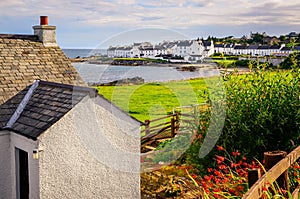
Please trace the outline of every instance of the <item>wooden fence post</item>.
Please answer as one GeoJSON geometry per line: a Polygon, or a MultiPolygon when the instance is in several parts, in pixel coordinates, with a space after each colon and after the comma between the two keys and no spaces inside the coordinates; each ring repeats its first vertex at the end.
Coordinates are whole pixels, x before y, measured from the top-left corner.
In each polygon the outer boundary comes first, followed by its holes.
{"type": "Polygon", "coordinates": [[[150,120],[145,120],[145,130],[147,136],[150,132],[150,120]]]}
{"type": "Polygon", "coordinates": [[[259,178],[261,178],[261,173],[260,169],[256,168],[257,169],[250,170],[248,173],[248,181],[249,189],[254,185],[259,178]]]}
{"type": "Polygon", "coordinates": [[[172,138],[175,137],[175,119],[173,118],[171,118],[171,136],[172,138]]]}
{"type": "Polygon", "coordinates": [[[177,132],[180,126],[180,121],[179,114],[181,114],[177,111],[176,110],[175,123],[175,128],[177,132]]]}
{"type": "MultiPolygon", "coordinates": [[[[287,156],[287,152],[283,151],[274,151],[270,152],[265,152],[264,154],[264,158],[265,164],[264,166],[266,170],[267,171],[273,167],[275,165],[281,160],[287,156]]],[[[276,181],[278,184],[278,186],[284,190],[290,191],[289,190],[288,172],[286,169],[286,171],[282,173],[276,181]]]]}

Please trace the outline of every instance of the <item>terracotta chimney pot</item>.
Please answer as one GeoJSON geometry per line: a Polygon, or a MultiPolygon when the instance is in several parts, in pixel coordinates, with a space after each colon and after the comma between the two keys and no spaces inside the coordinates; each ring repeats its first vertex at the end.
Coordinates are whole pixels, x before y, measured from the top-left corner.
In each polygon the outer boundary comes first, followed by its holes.
{"type": "Polygon", "coordinates": [[[48,16],[40,16],[40,25],[48,25],[48,16]]]}

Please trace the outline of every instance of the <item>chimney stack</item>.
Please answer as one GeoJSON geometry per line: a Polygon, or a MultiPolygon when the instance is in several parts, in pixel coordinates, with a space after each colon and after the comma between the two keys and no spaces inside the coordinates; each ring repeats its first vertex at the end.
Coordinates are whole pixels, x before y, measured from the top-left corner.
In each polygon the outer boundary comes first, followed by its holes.
{"type": "Polygon", "coordinates": [[[52,47],[57,46],[56,39],[56,26],[49,26],[48,23],[48,16],[40,16],[40,25],[37,26],[33,26],[34,31],[34,35],[38,36],[40,42],[42,42],[44,46],[48,47],[52,47]]]}

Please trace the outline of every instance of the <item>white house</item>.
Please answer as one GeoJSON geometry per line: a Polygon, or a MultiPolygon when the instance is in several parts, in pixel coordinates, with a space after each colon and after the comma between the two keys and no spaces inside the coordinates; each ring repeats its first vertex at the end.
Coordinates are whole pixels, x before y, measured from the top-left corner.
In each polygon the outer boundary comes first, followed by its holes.
{"type": "Polygon", "coordinates": [[[108,57],[112,57],[111,58],[116,56],[116,47],[111,46],[107,49],[107,53],[108,57]]]}
{"type": "Polygon", "coordinates": [[[181,40],[183,41],[178,41],[176,45],[172,50],[173,50],[172,53],[173,55],[178,56],[184,57],[188,55],[189,55],[190,51],[190,46],[192,45],[192,41],[188,40],[181,40]]]}
{"type": "Polygon", "coordinates": [[[0,171],[0,198],[14,198],[18,199],[37,198],[47,199],[58,198],[140,198],[139,178],[139,152],[140,148],[139,127],[139,122],[122,111],[98,94],[94,89],[86,88],[86,84],[56,43],[55,27],[42,23],[38,26],[34,26],[35,35],[28,35],[0,34],[0,47],[6,50],[0,50],[0,152],[1,156],[0,171]]]}
{"type": "Polygon", "coordinates": [[[224,44],[214,44],[214,53],[224,53],[225,55],[225,49],[224,44]]]}
{"type": "Polygon", "coordinates": [[[248,53],[247,52],[247,46],[243,45],[235,45],[233,49],[233,54],[236,55],[240,55],[248,53]]]}
{"type": "Polygon", "coordinates": [[[154,48],[154,53],[153,51],[154,56],[163,55],[167,55],[168,53],[168,49],[161,45],[156,45],[154,48]]]}
{"type": "Polygon", "coordinates": [[[35,81],[35,83],[24,89],[0,106],[0,134],[1,142],[5,147],[1,147],[0,153],[5,155],[7,159],[1,165],[1,170],[6,171],[4,178],[0,179],[1,184],[10,184],[10,191],[1,190],[1,195],[5,194],[9,198],[23,198],[27,195],[32,198],[139,198],[139,192],[139,133],[139,122],[126,114],[99,95],[96,90],[88,88],[42,81],[35,81]]]}
{"type": "Polygon", "coordinates": [[[130,51],[131,57],[136,57],[136,58],[140,57],[141,54],[141,50],[139,48],[140,45],[134,44],[131,49],[130,51]]]}
{"type": "MultiPolygon", "coordinates": [[[[282,45],[274,45],[270,46],[262,45],[238,45],[234,46],[234,49],[232,54],[237,55],[246,54],[244,55],[259,56],[267,56],[280,54],[282,51],[283,53],[282,49],[285,49],[284,44],[282,45]]],[[[288,52],[283,52],[286,53],[288,52]]]]}
{"type": "Polygon", "coordinates": [[[207,57],[208,57],[214,54],[214,45],[213,40],[209,41],[206,41],[202,40],[202,43],[204,47],[204,56],[207,57]]]}

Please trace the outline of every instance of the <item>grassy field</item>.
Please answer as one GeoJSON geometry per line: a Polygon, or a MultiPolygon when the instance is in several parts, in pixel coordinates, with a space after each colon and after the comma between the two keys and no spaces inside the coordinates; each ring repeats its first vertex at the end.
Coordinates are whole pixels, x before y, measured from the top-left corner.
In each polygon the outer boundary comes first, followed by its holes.
{"type": "Polygon", "coordinates": [[[122,109],[127,112],[134,117],[142,121],[149,119],[153,119],[161,117],[167,114],[172,113],[173,109],[180,106],[184,106],[189,105],[202,103],[206,101],[207,86],[204,79],[198,79],[194,80],[162,83],[150,83],[141,85],[111,86],[100,86],[96,89],[106,98],[110,100],[122,109]]]}

